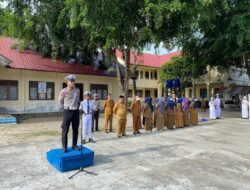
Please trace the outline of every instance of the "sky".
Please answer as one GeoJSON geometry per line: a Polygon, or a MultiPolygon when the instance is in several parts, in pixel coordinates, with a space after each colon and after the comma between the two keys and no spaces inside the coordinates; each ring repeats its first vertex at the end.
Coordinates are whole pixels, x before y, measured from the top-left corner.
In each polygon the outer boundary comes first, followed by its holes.
{"type": "Polygon", "coordinates": [[[148,45],[148,46],[144,48],[143,53],[147,53],[151,54],[160,55],[166,54],[172,52],[178,51],[178,48],[175,48],[171,50],[166,49],[163,44],[164,43],[160,43],[160,46],[156,49],[154,48],[154,44],[148,45]]]}

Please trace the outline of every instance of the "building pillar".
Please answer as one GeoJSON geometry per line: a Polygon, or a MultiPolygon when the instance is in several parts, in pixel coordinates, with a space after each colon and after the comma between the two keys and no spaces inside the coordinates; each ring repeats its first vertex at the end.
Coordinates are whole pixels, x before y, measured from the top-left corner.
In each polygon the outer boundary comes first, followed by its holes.
{"type": "Polygon", "coordinates": [[[209,98],[211,94],[210,91],[210,82],[207,82],[207,98],[209,98]]]}
{"type": "Polygon", "coordinates": [[[161,86],[158,86],[158,90],[157,88],[158,92],[158,98],[162,97],[162,90],[161,86]]]}

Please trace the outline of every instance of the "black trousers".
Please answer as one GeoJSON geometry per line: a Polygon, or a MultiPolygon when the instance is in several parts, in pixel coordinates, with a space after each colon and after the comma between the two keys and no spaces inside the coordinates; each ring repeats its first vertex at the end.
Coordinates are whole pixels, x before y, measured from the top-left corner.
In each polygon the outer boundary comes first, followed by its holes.
{"type": "Polygon", "coordinates": [[[98,127],[99,113],[99,109],[98,111],[94,111],[93,113],[92,122],[92,132],[94,130],[94,126],[95,126],[95,130],[98,131],[99,130],[98,127]]]}
{"type": "Polygon", "coordinates": [[[67,148],[68,142],[68,135],[70,124],[71,123],[72,123],[73,137],[72,147],[77,145],[78,134],[79,122],[79,110],[66,110],[66,108],[63,112],[63,121],[61,126],[62,130],[62,137],[61,135],[62,146],[63,148],[67,148]]]}

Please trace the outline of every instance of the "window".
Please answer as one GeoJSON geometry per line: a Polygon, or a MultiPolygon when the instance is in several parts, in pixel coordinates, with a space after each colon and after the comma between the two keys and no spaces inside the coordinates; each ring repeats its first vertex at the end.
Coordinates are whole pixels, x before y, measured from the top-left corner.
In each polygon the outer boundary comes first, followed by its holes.
{"type": "Polygon", "coordinates": [[[220,89],[221,88],[215,88],[214,93],[215,94],[217,94],[220,89]]]}
{"type": "Polygon", "coordinates": [[[108,85],[98,84],[91,84],[90,87],[91,93],[94,94],[98,94],[98,98],[102,100],[106,99],[106,98],[108,94],[108,85]]]}
{"type": "Polygon", "coordinates": [[[143,91],[141,90],[137,90],[136,95],[140,97],[143,97],[143,91]]]}
{"type": "MultiPolygon", "coordinates": [[[[75,87],[79,89],[80,91],[80,101],[84,100],[83,99],[83,93],[84,85],[81,83],[75,83],[75,87]]],[[[65,88],[67,87],[67,84],[65,83],[63,83],[62,87],[65,88]]]]}
{"type": "Polygon", "coordinates": [[[158,79],[157,72],[158,71],[155,71],[154,76],[155,80],[157,80],[158,79]]]}
{"type": "Polygon", "coordinates": [[[189,89],[189,97],[192,97],[192,89],[189,89]]]}
{"type": "Polygon", "coordinates": [[[0,80],[0,100],[18,100],[18,81],[12,80],[0,80]]]}
{"type": "Polygon", "coordinates": [[[207,98],[207,89],[200,89],[200,97],[207,98]]]}
{"type": "Polygon", "coordinates": [[[148,79],[149,79],[149,72],[147,70],[145,73],[145,78],[148,79]]]}
{"type": "Polygon", "coordinates": [[[29,100],[53,100],[55,99],[54,94],[54,82],[50,82],[36,81],[29,81],[29,100]]]}
{"type": "Polygon", "coordinates": [[[145,90],[145,97],[152,96],[150,94],[150,90],[145,90]]]}
{"type": "Polygon", "coordinates": [[[140,71],[140,78],[143,79],[144,78],[143,71],[140,71]]]}
{"type": "Polygon", "coordinates": [[[132,97],[132,90],[128,90],[128,97],[132,97]]]}
{"type": "Polygon", "coordinates": [[[156,88],[154,91],[154,97],[157,98],[158,96],[158,90],[156,88]]]}
{"type": "Polygon", "coordinates": [[[151,71],[151,79],[155,78],[154,77],[153,75],[155,74],[153,73],[155,72],[151,71]]]}
{"type": "Polygon", "coordinates": [[[135,74],[138,79],[139,76],[139,71],[135,71],[135,74]]]}

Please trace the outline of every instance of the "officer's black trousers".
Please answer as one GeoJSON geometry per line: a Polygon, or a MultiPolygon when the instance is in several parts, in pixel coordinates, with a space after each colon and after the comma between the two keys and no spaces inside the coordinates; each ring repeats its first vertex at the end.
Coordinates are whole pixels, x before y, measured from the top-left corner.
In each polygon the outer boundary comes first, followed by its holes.
{"type": "Polygon", "coordinates": [[[69,110],[65,109],[63,112],[63,121],[61,126],[62,130],[62,136],[61,138],[62,142],[62,146],[63,148],[67,148],[68,142],[68,133],[70,125],[71,122],[72,124],[73,136],[73,140],[72,145],[75,146],[77,145],[78,134],[79,122],[79,110],[69,110]]]}
{"type": "Polygon", "coordinates": [[[95,126],[95,130],[98,131],[99,130],[98,127],[99,113],[99,111],[95,111],[93,112],[92,121],[92,132],[94,130],[94,126],[95,126]]]}

